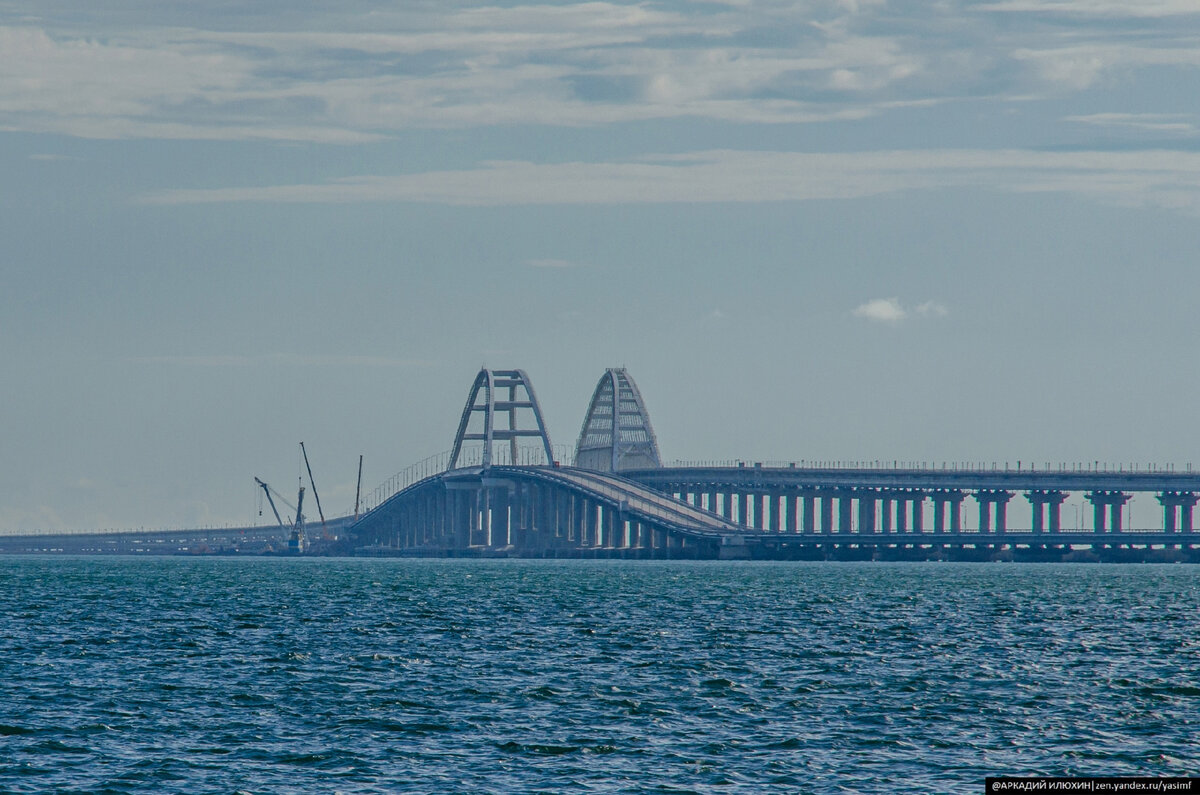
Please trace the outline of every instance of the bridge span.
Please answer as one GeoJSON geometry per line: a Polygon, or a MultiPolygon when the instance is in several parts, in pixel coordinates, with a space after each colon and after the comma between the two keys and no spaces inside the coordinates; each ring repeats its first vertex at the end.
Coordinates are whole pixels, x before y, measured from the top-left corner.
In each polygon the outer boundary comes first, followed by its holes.
{"type": "Polygon", "coordinates": [[[347,547],[358,554],[685,557],[993,557],[1014,552],[1047,559],[1072,555],[1079,548],[1098,550],[1176,550],[1176,559],[1200,556],[1200,534],[1194,530],[1193,513],[1200,496],[1200,474],[1189,471],[1103,471],[1081,467],[997,469],[962,467],[663,466],[642,397],[624,369],[607,371],[596,388],[576,448],[576,467],[556,463],[533,388],[523,370],[480,371],[464,409],[448,469],[417,482],[386,499],[349,530],[347,547]],[[1151,493],[1162,507],[1162,527],[1138,530],[1124,525],[1124,508],[1134,493],[1151,493]],[[1061,507],[1070,493],[1082,493],[1092,507],[1091,529],[1063,527],[1061,507]],[[518,439],[537,439],[545,457],[537,464],[516,465],[518,439]],[[1029,527],[1012,528],[1008,503],[1020,493],[1029,507],[1029,527]],[[964,503],[969,497],[978,511],[978,523],[964,523],[964,503]],[[471,443],[483,447],[473,455],[463,454],[471,443]],[[456,467],[459,460],[481,464],[456,467]]]}

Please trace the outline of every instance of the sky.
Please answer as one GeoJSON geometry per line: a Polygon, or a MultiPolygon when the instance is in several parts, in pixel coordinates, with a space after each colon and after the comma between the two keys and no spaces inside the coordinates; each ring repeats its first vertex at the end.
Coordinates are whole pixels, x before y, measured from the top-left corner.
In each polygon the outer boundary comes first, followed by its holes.
{"type": "Polygon", "coordinates": [[[606,367],[625,366],[641,388],[665,460],[1187,463],[1199,457],[1200,333],[1200,6],[1191,0],[816,1],[399,3],[0,0],[0,532],[259,523],[255,475],[294,494],[304,440],[327,515],[352,511],[359,454],[367,491],[412,463],[447,450],[478,368],[524,368],[536,388],[554,445],[573,447],[592,391],[606,367]]]}

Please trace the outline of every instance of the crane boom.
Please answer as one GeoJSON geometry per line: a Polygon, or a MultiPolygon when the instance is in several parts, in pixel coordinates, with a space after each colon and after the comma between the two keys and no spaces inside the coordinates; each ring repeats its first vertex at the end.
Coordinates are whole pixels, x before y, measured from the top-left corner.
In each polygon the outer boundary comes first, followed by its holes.
{"type": "Polygon", "coordinates": [[[322,524],[323,531],[327,533],[326,521],[324,516],[319,497],[315,484],[307,456],[306,450],[303,442],[301,440],[300,445],[313,493],[314,498],[317,504],[319,514],[322,524]]]}
{"type": "Polygon", "coordinates": [[[254,479],[263,490],[266,495],[267,499],[280,527],[286,529],[286,527],[273,499],[271,490],[267,483],[256,477],[254,479]]]}
{"type": "Polygon", "coordinates": [[[356,492],[354,517],[357,522],[359,518],[360,499],[361,493],[363,456],[360,454],[358,469],[358,474],[356,492]]]}

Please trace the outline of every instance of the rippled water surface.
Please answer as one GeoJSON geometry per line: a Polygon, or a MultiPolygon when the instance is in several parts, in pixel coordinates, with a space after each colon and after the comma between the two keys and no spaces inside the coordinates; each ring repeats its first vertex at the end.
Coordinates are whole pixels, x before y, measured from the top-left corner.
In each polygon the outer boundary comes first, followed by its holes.
{"type": "Polygon", "coordinates": [[[0,558],[0,791],[223,792],[982,792],[985,774],[1189,775],[1200,771],[1200,571],[1197,567],[986,564],[739,563],[71,558],[0,558]]]}

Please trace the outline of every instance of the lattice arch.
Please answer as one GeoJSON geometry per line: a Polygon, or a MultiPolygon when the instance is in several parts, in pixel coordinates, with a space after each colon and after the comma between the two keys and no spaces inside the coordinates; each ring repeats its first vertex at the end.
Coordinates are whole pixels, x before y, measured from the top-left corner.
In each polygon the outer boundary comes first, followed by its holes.
{"type": "Polygon", "coordinates": [[[539,439],[544,452],[546,465],[554,464],[552,447],[533,387],[523,370],[489,370],[485,368],[480,371],[473,384],[455,438],[448,469],[458,467],[464,441],[482,441],[482,452],[480,463],[485,469],[496,463],[516,463],[518,458],[518,440],[526,437],[539,439]],[[496,442],[508,442],[507,461],[497,460],[493,449],[496,442]],[[482,415],[482,428],[478,428],[472,418],[482,415]],[[527,425],[527,412],[532,413],[533,427],[527,425]],[[504,418],[503,427],[497,425],[497,418],[504,418]]]}
{"type": "Polygon", "coordinates": [[[618,471],[662,467],[655,436],[643,400],[635,383],[624,368],[610,368],[602,376],[593,394],[576,447],[575,466],[600,471],[618,471]]]}

